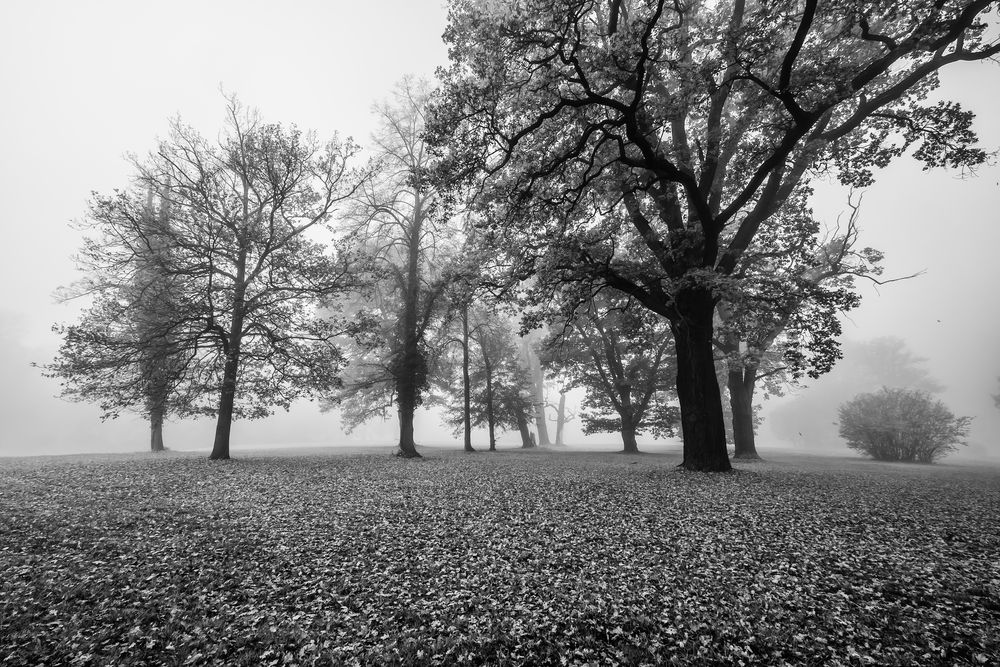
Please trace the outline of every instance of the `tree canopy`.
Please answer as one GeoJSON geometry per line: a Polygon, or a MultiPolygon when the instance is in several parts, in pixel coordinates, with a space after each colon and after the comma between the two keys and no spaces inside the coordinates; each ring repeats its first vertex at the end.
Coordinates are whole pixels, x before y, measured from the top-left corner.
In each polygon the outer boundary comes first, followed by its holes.
{"type": "Polygon", "coordinates": [[[955,62],[988,58],[1000,51],[1000,44],[988,37],[984,15],[993,4],[985,1],[883,3],[798,1],[669,3],[664,0],[522,0],[506,3],[478,0],[453,0],[446,34],[451,60],[430,128],[436,143],[444,148],[446,177],[481,181],[488,226],[501,246],[525,249],[525,270],[556,269],[563,280],[599,282],[618,289],[669,320],[676,340],[686,468],[728,470],[721,403],[710,350],[717,279],[733,275],[758,231],[804,180],[821,173],[835,172],[845,184],[870,184],[877,169],[908,150],[927,166],[973,167],[986,159],[971,128],[973,114],[952,101],[930,102],[940,68],[955,62]],[[638,244],[624,248],[609,229],[627,226],[638,244]]]}

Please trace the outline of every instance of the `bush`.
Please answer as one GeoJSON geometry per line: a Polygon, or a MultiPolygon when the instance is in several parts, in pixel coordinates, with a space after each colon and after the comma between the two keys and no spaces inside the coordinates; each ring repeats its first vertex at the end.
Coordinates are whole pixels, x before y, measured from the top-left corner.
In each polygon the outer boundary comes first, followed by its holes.
{"type": "Polygon", "coordinates": [[[839,434],[846,440],[849,447],[867,454],[878,460],[930,463],[957,449],[957,445],[963,445],[971,421],[971,417],[956,417],[941,401],[933,399],[926,391],[884,387],[878,392],[859,395],[839,407],[839,434]]]}

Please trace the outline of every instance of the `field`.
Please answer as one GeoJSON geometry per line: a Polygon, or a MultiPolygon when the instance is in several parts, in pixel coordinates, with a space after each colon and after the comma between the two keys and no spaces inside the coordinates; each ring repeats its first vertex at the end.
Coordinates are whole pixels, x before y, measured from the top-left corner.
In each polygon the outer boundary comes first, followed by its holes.
{"type": "Polygon", "coordinates": [[[810,664],[821,665],[1000,664],[1000,469],[955,466],[910,466],[781,454],[766,462],[739,462],[733,474],[713,475],[679,471],[677,455],[503,451],[491,454],[425,449],[423,460],[399,460],[384,450],[335,454],[320,450],[281,454],[258,452],[224,463],[189,454],[0,459],[0,664],[290,664],[311,665],[370,664],[810,664]]]}

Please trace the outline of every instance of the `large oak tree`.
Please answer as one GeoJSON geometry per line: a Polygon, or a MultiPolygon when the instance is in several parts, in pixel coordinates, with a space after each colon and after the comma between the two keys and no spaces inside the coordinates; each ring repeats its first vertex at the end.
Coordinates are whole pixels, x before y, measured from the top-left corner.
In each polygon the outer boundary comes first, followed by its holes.
{"type": "Polygon", "coordinates": [[[712,356],[713,320],[720,278],[731,277],[760,228],[806,178],[819,170],[836,169],[843,182],[861,186],[872,181],[874,171],[909,149],[928,166],[969,166],[985,160],[971,129],[972,114],[952,101],[929,102],[941,69],[953,63],[988,58],[1000,52],[1000,44],[987,36],[985,16],[996,4],[985,0],[927,0],[903,2],[791,0],[726,2],[646,0],[452,0],[446,34],[451,60],[431,128],[434,139],[449,154],[447,178],[462,175],[482,183],[481,205],[498,243],[540,256],[557,247],[565,280],[588,280],[618,288],[669,321],[676,342],[685,467],[697,470],[729,470],[721,399],[712,356]],[[592,242],[585,232],[602,216],[622,212],[643,247],[625,254],[612,244],[592,242]]]}

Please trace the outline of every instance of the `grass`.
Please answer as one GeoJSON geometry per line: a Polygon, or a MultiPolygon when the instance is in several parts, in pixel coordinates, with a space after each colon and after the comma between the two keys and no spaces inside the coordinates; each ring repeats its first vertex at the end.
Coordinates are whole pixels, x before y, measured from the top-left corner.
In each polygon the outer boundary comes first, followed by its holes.
{"type": "Polygon", "coordinates": [[[186,454],[0,459],[0,664],[304,664],[690,664],[941,665],[1000,664],[1000,470],[946,466],[903,466],[782,454],[767,462],[739,462],[734,474],[710,475],[678,471],[676,456],[507,451],[474,454],[427,449],[423,460],[409,461],[378,453],[269,455],[261,452],[224,463],[186,454]]]}

